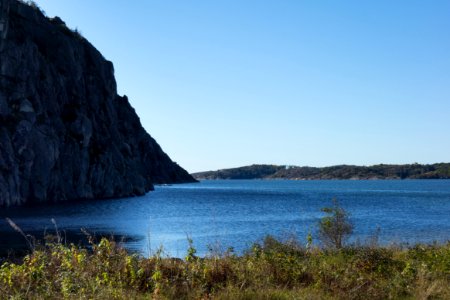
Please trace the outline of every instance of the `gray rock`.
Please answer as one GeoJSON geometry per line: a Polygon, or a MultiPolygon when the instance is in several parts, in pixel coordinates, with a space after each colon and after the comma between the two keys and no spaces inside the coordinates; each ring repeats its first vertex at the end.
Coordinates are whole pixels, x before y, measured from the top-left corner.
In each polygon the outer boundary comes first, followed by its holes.
{"type": "Polygon", "coordinates": [[[57,202],[70,200],[120,197],[142,195],[153,189],[154,183],[175,183],[195,181],[188,173],[169,158],[155,141],[143,128],[137,115],[126,97],[117,95],[113,64],[108,61],[83,37],[67,28],[60,18],[47,19],[38,9],[14,0],[0,0],[0,19],[8,30],[0,38],[0,206],[20,205],[26,203],[57,202]]]}

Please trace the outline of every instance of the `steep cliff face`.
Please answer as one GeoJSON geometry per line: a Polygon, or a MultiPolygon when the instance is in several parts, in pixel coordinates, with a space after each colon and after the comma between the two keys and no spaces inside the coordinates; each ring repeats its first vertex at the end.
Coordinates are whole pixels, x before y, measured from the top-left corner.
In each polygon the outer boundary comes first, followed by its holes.
{"type": "Polygon", "coordinates": [[[70,31],[59,18],[48,19],[37,9],[14,0],[0,0],[0,206],[16,205],[31,202],[56,202],[68,200],[120,197],[143,194],[152,189],[154,183],[167,183],[190,182],[194,180],[186,171],[173,162],[143,128],[134,110],[130,105],[126,96],[117,95],[113,65],[102,56],[90,43],[75,32],[70,31]]]}

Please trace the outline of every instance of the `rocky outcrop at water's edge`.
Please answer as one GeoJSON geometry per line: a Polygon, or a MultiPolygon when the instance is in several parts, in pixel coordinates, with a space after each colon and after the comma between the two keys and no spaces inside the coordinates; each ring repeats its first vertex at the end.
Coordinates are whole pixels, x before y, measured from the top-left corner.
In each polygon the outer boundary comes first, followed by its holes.
{"type": "Polygon", "coordinates": [[[188,173],[169,158],[155,141],[143,128],[137,115],[126,97],[117,95],[113,64],[108,61],[85,39],[78,33],[67,28],[63,21],[57,17],[49,19],[37,8],[15,0],[0,0],[0,206],[18,205],[25,203],[56,202],[69,200],[120,197],[143,194],[152,189],[154,183],[175,183],[195,181],[188,173]]]}

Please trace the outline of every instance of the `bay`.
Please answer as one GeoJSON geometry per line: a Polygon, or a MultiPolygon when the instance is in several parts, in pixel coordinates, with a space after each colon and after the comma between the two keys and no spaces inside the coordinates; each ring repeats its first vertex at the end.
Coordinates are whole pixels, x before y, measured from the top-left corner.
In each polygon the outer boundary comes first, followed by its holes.
{"type": "Polygon", "coordinates": [[[381,245],[444,242],[450,240],[450,180],[321,180],[313,181],[271,180],[216,180],[190,184],[157,186],[154,191],[142,197],[17,207],[0,210],[0,250],[5,251],[12,248],[24,247],[23,238],[8,225],[5,218],[11,218],[25,233],[41,237],[45,232],[54,233],[55,229],[51,219],[55,220],[59,230],[73,242],[86,239],[80,229],[84,229],[94,235],[124,237],[123,246],[147,256],[162,247],[166,255],[180,257],[185,255],[188,244],[187,239],[191,238],[200,255],[204,255],[211,251],[224,251],[230,246],[240,253],[268,234],[283,238],[297,237],[300,242],[305,242],[308,232],[312,233],[314,241],[317,245],[317,222],[324,215],[320,209],[331,204],[331,199],[335,197],[350,214],[355,230],[350,242],[365,242],[375,235],[379,227],[378,238],[381,245]]]}

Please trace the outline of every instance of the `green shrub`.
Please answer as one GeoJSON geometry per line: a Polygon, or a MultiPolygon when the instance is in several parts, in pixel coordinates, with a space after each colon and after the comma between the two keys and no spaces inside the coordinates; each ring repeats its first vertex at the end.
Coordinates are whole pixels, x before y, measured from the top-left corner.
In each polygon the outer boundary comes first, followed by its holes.
{"type": "Polygon", "coordinates": [[[330,247],[334,247],[338,249],[342,248],[346,239],[352,234],[353,230],[353,226],[349,219],[349,213],[339,206],[338,200],[333,199],[333,207],[327,207],[321,209],[328,215],[324,217],[319,221],[319,237],[325,246],[330,247]]]}
{"type": "Polygon", "coordinates": [[[111,240],[102,239],[97,243],[91,242],[89,249],[72,245],[66,246],[57,242],[50,242],[36,249],[19,263],[5,262],[0,268],[0,299],[89,299],[93,298],[110,299],[150,298],[163,299],[353,299],[386,299],[390,298],[435,299],[450,299],[450,242],[442,245],[418,245],[411,248],[367,247],[344,247],[340,249],[303,248],[296,243],[282,241],[269,236],[261,243],[256,243],[244,254],[240,256],[228,253],[219,256],[197,257],[192,243],[185,259],[164,257],[161,250],[149,258],[129,253],[111,240]]]}

